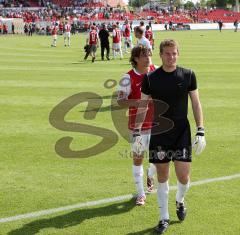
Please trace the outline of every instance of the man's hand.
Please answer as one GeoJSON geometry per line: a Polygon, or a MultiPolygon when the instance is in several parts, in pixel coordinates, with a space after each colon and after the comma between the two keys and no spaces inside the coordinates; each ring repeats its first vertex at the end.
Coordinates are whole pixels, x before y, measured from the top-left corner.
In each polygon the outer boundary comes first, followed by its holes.
{"type": "Polygon", "coordinates": [[[206,146],[206,142],[204,134],[205,134],[204,132],[204,128],[202,127],[197,127],[197,132],[193,141],[192,146],[193,150],[194,150],[196,155],[197,155],[201,154],[203,150],[204,150],[206,146]]]}
{"type": "Polygon", "coordinates": [[[133,152],[136,153],[137,155],[141,155],[142,154],[144,150],[144,146],[142,142],[142,137],[140,133],[140,129],[134,129],[133,132],[133,146],[132,144],[133,152]]]}

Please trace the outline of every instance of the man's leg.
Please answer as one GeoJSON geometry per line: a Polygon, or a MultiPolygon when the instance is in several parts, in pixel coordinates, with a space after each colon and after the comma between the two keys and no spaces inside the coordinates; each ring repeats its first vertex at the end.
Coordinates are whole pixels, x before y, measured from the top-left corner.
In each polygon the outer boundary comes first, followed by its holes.
{"type": "Polygon", "coordinates": [[[70,34],[68,37],[68,47],[70,47],[70,42],[71,44],[70,38],[70,34]]]}
{"type": "Polygon", "coordinates": [[[145,195],[143,181],[143,176],[144,174],[142,162],[143,162],[143,155],[140,156],[138,155],[133,152],[133,175],[136,186],[137,191],[138,195],[136,200],[136,204],[139,205],[144,205],[145,203],[146,196],[145,195]]]}
{"type": "Polygon", "coordinates": [[[113,50],[113,59],[117,58],[116,57],[116,51],[114,47],[113,46],[112,52],[113,50]]]}
{"type": "Polygon", "coordinates": [[[176,201],[177,213],[178,218],[182,221],[185,219],[186,213],[186,209],[184,203],[184,197],[190,186],[190,162],[186,162],[178,161],[175,160],[174,162],[176,175],[178,180],[177,185],[176,201]]]}
{"type": "Polygon", "coordinates": [[[121,45],[120,43],[119,46],[120,59],[123,59],[123,55],[121,45]]]}
{"type": "Polygon", "coordinates": [[[124,53],[127,53],[127,38],[124,38],[124,53]]]}
{"type": "Polygon", "coordinates": [[[150,163],[149,168],[147,170],[147,191],[150,193],[154,191],[154,176],[156,172],[156,168],[154,164],[150,163]]]}
{"type": "Polygon", "coordinates": [[[107,60],[110,60],[109,56],[110,52],[110,48],[108,43],[106,46],[107,53],[106,56],[107,60]]]}
{"type": "Polygon", "coordinates": [[[169,219],[168,202],[169,186],[168,182],[169,174],[169,162],[167,163],[159,163],[155,164],[157,172],[158,180],[157,196],[159,209],[160,211],[160,220],[158,226],[156,227],[156,231],[160,233],[164,233],[167,229],[169,225],[169,219]]]}
{"type": "Polygon", "coordinates": [[[158,182],[158,186],[157,193],[159,208],[160,208],[161,220],[167,220],[169,219],[168,204],[168,199],[169,187],[168,183],[169,173],[169,163],[158,163],[156,164],[155,164],[157,172],[158,182]]]}
{"type": "Polygon", "coordinates": [[[57,39],[55,35],[54,34],[53,39],[52,46],[55,47],[56,47],[56,45],[57,39]]]}
{"type": "Polygon", "coordinates": [[[66,47],[67,46],[66,42],[67,38],[65,34],[64,37],[64,46],[66,47]]]}
{"type": "Polygon", "coordinates": [[[94,50],[91,54],[92,58],[92,62],[94,63],[96,55],[94,50]]]}
{"type": "Polygon", "coordinates": [[[104,60],[104,51],[105,47],[102,43],[101,45],[101,59],[104,60]]]}

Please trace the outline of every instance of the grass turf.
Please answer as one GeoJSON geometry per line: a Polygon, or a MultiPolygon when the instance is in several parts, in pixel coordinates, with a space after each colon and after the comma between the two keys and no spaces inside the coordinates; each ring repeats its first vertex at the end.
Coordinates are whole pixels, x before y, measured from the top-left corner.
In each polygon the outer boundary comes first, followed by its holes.
{"type": "MultiPolygon", "coordinates": [[[[0,218],[36,211],[127,194],[135,192],[131,171],[131,157],[122,157],[120,153],[129,147],[128,143],[117,133],[112,122],[110,108],[112,95],[117,87],[105,89],[104,82],[109,79],[120,80],[121,75],[130,69],[127,57],[123,60],[100,61],[99,49],[97,61],[93,64],[89,61],[83,63],[85,35],[81,34],[72,38],[72,47],[63,48],[63,40],[60,36],[57,48],[50,48],[51,37],[0,36],[0,68],[1,138],[0,144],[1,154],[0,174],[1,178],[0,185],[0,218]],[[79,92],[93,92],[103,97],[103,106],[94,120],[84,120],[83,113],[87,103],[82,103],[71,110],[66,116],[67,120],[110,129],[119,135],[118,143],[110,149],[93,157],[82,159],[69,159],[58,156],[53,149],[57,140],[65,136],[72,136],[74,140],[71,146],[75,151],[97,144],[100,138],[95,136],[58,130],[49,124],[49,115],[52,109],[63,100],[79,92]]],[[[193,159],[191,178],[194,181],[239,173],[240,162],[238,150],[240,120],[239,116],[240,94],[239,96],[240,83],[238,77],[240,70],[239,61],[240,55],[239,34],[231,31],[192,31],[188,32],[162,32],[155,34],[157,46],[163,38],[176,38],[180,44],[180,52],[179,65],[191,68],[196,72],[204,112],[207,141],[207,148],[201,157],[193,159]]],[[[42,234],[150,234],[158,219],[158,210],[155,195],[150,195],[146,207],[134,208],[134,202],[128,201],[87,208],[44,217],[0,224],[0,234],[42,234]]],[[[239,178],[231,181],[214,183],[194,187],[188,192],[187,200],[189,211],[187,219],[183,224],[173,223],[167,234],[239,234],[238,213],[239,209],[237,204],[239,184],[239,178]]],[[[174,209],[174,193],[171,192],[170,212],[172,221],[176,221],[174,209]]],[[[153,56],[153,63],[160,65],[157,48],[153,56]]],[[[174,185],[176,180],[172,169],[170,184],[174,185]]],[[[191,111],[189,111],[189,117],[194,127],[191,111]]]]}

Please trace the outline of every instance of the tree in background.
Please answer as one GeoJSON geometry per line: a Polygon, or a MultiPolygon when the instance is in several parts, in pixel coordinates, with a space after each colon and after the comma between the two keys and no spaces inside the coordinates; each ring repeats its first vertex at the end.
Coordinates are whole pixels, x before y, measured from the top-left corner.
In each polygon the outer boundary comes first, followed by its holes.
{"type": "Polygon", "coordinates": [[[143,6],[150,1],[146,0],[130,0],[129,3],[129,5],[135,7],[139,7],[143,6]]]}
{"type": "Polygon", "coordinates": [[[216,0],[209,0],[206,2],[206,6],[209,8],[214,8],[216,5],[216,0]]]}
{"type": "Polygon", "coordinates": [[[227,0],[216,0],[216,6],[220,8],[225,8],[227,4],[227,0]]]}
{"type": "Polygon", "coordinates": [[[193,2],[189,1],[188,1],[184,4],[184,8],[188,10],[192,10],[195,6],[193,2]]]}

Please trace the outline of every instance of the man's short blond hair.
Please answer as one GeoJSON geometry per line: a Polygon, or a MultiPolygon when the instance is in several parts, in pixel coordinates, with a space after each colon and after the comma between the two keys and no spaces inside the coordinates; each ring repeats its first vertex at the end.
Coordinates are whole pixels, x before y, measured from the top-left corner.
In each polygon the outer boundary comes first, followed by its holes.
{"type": "Polygon", "coordinates": [[[179,46],[178,42],[172,39],[166,39],[160,43],[160,54],[164,53],[163,52],[163,49],[166,47],[176,47],[179,52],[179,46]]]}

